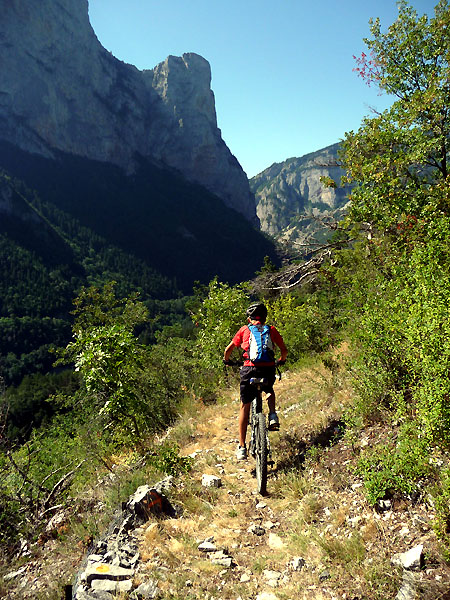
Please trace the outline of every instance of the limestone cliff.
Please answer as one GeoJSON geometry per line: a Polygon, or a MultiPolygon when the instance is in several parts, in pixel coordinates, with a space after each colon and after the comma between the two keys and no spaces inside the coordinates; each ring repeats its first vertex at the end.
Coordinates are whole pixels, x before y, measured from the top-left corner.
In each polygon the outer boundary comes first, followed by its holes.
{"type": "Polygon", "coordinates": [[[320,225],[317,218],[326,217],[341,216],[348,201],[349,188],[341,187],[332,188],[326,187],[319,179],[324,176],[330,177],[338,184],[344,171],[337,165],[339,143],[299,158],[291,158],[281,163],[276,163],[251,179],[250,184],[256,198],[258,215],[262,230],[281,240],[288,241],[302,241],[311,234],[320,231],[320,225]]]}
{"type": "Polygon", "coordinates": [[[142,156],[154,162],[179,170],[187,179],[200,183],[223,199],[227,205],[241,212],[250,220],[256,220],[254,200],[244,172],[221,138],[216,119],[214,96],[210,88],[211,76],[209,63],[194,53],[185,54],[180,58],[171,56],[152,70],[140,71],[133,66],[119,61],[101,46],[89,22],[88,0],[0,0],[0,138],[24,150],[50,157],[58,150],[86,158],[114,163],[132,174],[136,167],[136,157],[142,156]]]}

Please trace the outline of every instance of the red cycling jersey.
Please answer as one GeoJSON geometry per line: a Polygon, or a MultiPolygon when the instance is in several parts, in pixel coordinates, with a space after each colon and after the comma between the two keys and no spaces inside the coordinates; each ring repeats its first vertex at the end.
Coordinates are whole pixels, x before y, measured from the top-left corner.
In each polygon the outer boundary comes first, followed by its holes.
{"type": "MultiPolygon", "coordinates": [[[[275,366],[275,361],[269,362],[258,362],[257,365],[248,359],[250,331],[247,325],[245,325],[240,328],[233,338],[233,344],[237,347],[241,347],[244,351],[243,358],[245,359],[244,366],[275,366]]],[[[274,326],[270,326],[270,335],[273,343],[279,347],[285,346],[281,335],[274,326]]]]}

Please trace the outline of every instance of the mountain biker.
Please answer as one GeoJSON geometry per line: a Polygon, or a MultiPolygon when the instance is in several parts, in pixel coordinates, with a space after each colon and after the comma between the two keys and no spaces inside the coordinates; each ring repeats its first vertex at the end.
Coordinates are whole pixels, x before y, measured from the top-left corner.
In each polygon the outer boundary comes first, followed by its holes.
{"type": "MultiPolygon", "coordinates": [[[[255,364],[250,360],[249,355],[250,338],[251,332],[247,324],[240,328],[224,351],[224,364],[231,364],[230,357],[234,348],[239,347],[243,349],[244,364],[240,370],[240,393],[241,403],[239,417],[239,446],[235,456],[239,460],[247,459],[246,434],[248,425],[251,402],[256,396],[257,390],[250,382],[250,377],[265,378],[269,381],[263,390],[267,395],[269,411],[269,421],[268,426],[269,430],[279,430],[279,421],[275,406],[275,393],[272,387],[275,381],[276,365],[281,365],[285,363],[287,355],[287,349],[282,337],[275,327],[270,326],[270,335],[273,345],[279,348],[281,355],[279,360],[271,360],[266,362],[255,364]]],[[[246,312],[249,324],[261,327],[265,324],[267,316],[267,309],[264,304],[259,302],[251,305],[246,312]]]]}

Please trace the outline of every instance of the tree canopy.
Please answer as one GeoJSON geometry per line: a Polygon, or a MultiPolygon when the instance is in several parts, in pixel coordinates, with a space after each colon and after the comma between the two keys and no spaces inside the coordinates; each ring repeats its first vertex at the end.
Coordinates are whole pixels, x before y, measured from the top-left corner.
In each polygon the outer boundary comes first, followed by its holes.
{"type": "Polygon", "coordinates": [[[387,228],[400,221],[408,214],[418,218],[435,206],[448,212],[448,153],[450,138],[450,12],[448,0],[440,0],[435,9],[435,15],[432,19],[425,15],[419,17],[414,9],[403,0],[398,3],[399,13],[397,20],[383,33],[379,18],[370,22],[371,37],[365,40],[370,52],[357,59],[357,71],[366,82],[395,97],[393,105],[382,113],[366,118],[358,131],[348,133],[344,142],[343,160],[348,172],[348,180],[357,184],[352,194],[351,219],[387,228]]]}

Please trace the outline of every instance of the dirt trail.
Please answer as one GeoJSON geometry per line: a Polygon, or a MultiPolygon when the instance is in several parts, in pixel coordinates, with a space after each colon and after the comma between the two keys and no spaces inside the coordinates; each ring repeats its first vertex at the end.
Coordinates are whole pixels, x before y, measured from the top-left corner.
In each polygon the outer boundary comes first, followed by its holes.
{"type": "MultiPolygon", "coordinates": [[[[394,433],[380,422],[364,430],[358,439],[345,437],[339,420],[353,393],[342,370],[331,372],[318,362],[295,372],[287,372],[276,386],[281,429],[270,434],[275,466],[269,469],[266,497],[257,495],[253,459],[236,461],[239,404],[237,385],[216,404],[205,406],[199,401],[191,406],[190,416],[186,416],[166,436],[182,448],[182,454],[195,456],[192,471],[177,478],[169,499],[181,510],[179,518],[151,520],[141,528],[141,562],[134,584],[153,580],[157,583],[160,599],[173,600],[394,600],[402,586],[403,571],[390,562],[395,554],[423,543],[424,565],[420,571],[412,573],[417,598],[425,600],[450,600],[450,568],[443,560],[432,528],[433,510],[430,504],[396,500],[382,512],[377,512],[366,501],[363,484],[354,471],[360,451],[384,441],[394,433]],[[203,474],[219,476],[222,484],[219,488],[202,486],[203,474]]],[[[53,591],[59,580],[68,582],[79,566],[88,542],[78,538],[70,549],[56,538],[48,541],[34,559],[26,564],[27,570],[7,597],[19,600],[26,598],[61,598],[53,591]]]]}
{"type": "Polygon", "coordinates": [[[322,367],[293,375],[287,374],[277,387],[281,431],[270,433],[275,465],[269,472],[267,496],[262,497],[256,493],[256,479],[252,475],[254,460],[236,461],[239,402],[234,392],[220,405],[205,407],[195,420],[191,419],[192,432],[182,454],[195,456],[194,468],[177,489],[173,499],[182,509],[182,517],[150,524],[144,533],[141,550],[143,575],[155,577],[164,598],[252,600],[299,599],[387,600],[395,598],[401,585],[402,571],[391,564],[392,556],[422,542],[428,554],[428,569],[414,575],[419,598],[450,598],[449,569],[437,559],[436,541],[431,528],[429,508],[402,503],[379,515],[366,502],[361,482],[350,469],[355,462],[355,445],[371,443],[379,433],[376,428],[366,432],[363,440],[349,444],[339,437],[338,417],[350,395],[350,390],[322,367]],[[203,473],[221,477],[221,488],[205,488],[201,483],[203,473]],[[203,552],[198,546],[205,541],[211,545],[210,552],[203,552]]]}

